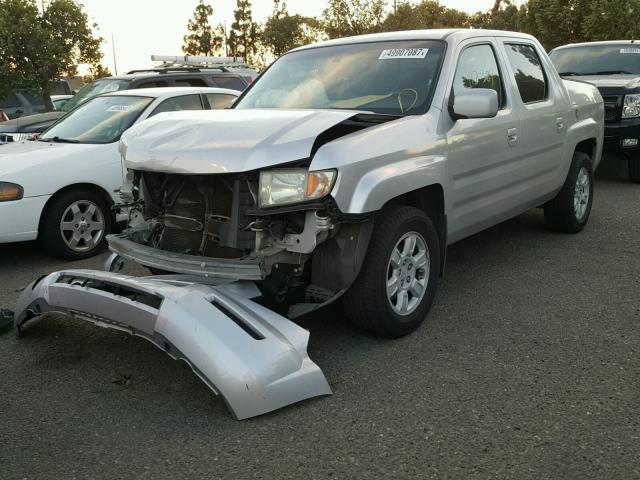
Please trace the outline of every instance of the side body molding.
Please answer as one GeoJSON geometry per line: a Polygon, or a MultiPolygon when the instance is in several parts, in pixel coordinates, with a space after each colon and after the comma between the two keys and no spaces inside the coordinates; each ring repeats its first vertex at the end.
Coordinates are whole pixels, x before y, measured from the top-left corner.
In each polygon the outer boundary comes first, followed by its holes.
{"type": "Polygon", "coordinates": [[[179,278],[133,277],[112,273],[87,270],[69,270],[53,273],[35,281],[23,291],[15,309],[15,329],[20,336],[28,320],[50,311],[67,313],[92,322],[99,326],[122,330],[149,340],[175,359],[185,360],[199,377],[217,394],[222,396],[237,419],[243,419],[259,415],[314,396],[332,394],[331,390],[321,370],[307,355],[308,331],[251,300],[261,294],[253,282],[237,282],[215,286],[192,283],[179,278]]]}

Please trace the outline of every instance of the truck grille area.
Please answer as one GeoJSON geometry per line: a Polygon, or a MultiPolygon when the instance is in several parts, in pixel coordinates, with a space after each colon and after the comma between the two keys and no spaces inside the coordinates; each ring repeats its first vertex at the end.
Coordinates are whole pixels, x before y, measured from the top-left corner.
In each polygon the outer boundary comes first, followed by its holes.
{"type": "Polygon", "coordinates": [[[240,258],[254,248],[256,234],[248,228],[251,221],[245,215],[246,211],[255,208],[254,194],[257,190],[257,177],[249,175],[173,175],[144,172],[142,178],[144,183],[145,217],[154,217],[159,221],[150,241],[151,246],[167,251],[185,254],[221,258],[240,258]]]}
{"type": "Polygon", "coordinates": [[[603,96],[605,112],[605,122],[612,122],[621,120],[622,106],[622,96],[603,96]]]}

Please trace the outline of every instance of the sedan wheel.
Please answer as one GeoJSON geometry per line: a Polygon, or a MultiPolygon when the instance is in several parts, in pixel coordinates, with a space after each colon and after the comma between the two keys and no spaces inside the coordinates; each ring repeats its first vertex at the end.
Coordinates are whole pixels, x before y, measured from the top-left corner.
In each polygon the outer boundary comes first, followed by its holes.
{"type": "Polygon", "coordinates": [[[100,208],[93,202],[86,200],[80,200],[71,204],[63,213],[60,225],[60,231],[66,245],[73,251],[81,253],[94,249],[101,241],[104,236],[105,223],[103,214],[100,208]]]}

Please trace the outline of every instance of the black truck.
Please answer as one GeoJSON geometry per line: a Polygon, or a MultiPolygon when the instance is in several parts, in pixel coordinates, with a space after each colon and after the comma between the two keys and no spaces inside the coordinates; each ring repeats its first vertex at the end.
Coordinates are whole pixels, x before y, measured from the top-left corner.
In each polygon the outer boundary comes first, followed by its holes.
{"type": "Polygon", "coordinates": [[[561,76],[594,84],[599,90],[604,100],[605,110],[605,132],[604,147],[606,151],[619,153],[628,163],[629,176],[633,182],[640,182],[640,42],[633,40],[571,44],[559,47],[550,52],[550,57],[561,76]]]}

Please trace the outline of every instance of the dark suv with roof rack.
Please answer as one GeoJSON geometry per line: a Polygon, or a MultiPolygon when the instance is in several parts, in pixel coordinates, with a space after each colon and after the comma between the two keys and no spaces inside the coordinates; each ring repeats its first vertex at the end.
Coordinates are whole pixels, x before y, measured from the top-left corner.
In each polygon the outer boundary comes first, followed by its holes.
{"type": "Polygon", "coordinates": [[[594,84],[599,90],[604,100],[605,112],[605,130],[604,147],[607,151],[621,153],[628,163],[629,174],[632,181],[640,183],[640,43],[633,40],[627,41],[613,41],[572,44],[559,47],[550,52],[550,57],[561,76],[594,84]]]}
{"type": "Polygon", "coordinates": [[[100,94],[129,89],[185,86],[226,88],[239,91],[243,91],[249,84],[241,74],[228,72],[225,67],[211,68],[185,67],[170,67],[130,71],[123,75],[107,77],[96,80],[82,87],[75,96],[63,106],[61,111],[41,113],[15,119],[8,122],[0,123],[0,144],[24,139],[35,136],[50,126],[67,113],[79,105],[100,94]]]}

